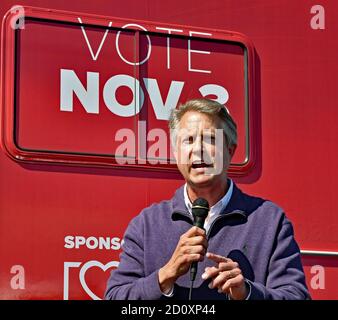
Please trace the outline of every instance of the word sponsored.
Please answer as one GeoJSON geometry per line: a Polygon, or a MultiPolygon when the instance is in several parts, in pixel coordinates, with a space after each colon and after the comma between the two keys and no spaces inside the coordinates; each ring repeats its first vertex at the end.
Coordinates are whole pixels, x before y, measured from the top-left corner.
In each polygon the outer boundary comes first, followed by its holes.
{"type": "Polygon", "coordinates": [[[93,250],[97,249],[104,250],[120,250],[123,243],[123,238],[122,240],[118,237],[97,237],[91,236],[87,237],[81,236],[75,236],[67,235],[69,236],[65,236],[64,240],[65,242],[64,247],[67,249],[80,249],[81,247],[85,247],[88,249],[93,250]]]}

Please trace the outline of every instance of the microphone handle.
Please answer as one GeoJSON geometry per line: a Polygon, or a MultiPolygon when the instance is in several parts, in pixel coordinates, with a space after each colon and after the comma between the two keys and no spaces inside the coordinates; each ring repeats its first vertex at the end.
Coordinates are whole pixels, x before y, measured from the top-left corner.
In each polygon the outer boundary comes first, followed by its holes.
{"type": "MultiPolygon", "coordinates": [[[[197,266],[198,262],[192,262],[190,268],[190,280],[193,281],[195,280],[197,272],[197,266]]],[[[205,219],[196,219],[195,223],[194,221],[194,226],[196,226],[204,230],[204,223],[205,219]]]]}

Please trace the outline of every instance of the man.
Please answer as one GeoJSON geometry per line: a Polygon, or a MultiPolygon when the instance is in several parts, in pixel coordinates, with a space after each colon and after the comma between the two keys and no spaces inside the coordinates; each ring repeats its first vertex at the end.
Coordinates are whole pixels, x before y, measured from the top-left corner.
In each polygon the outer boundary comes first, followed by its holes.
{"type": "Polygon", "coordinates": [[[190,100],[178,109],[173,111],[169,121],[178,168],[187,183],[177,190],[173,198],[151,206],[145,209],[131,221],[126,231],[119,267],[110,274],[105,295],[105,299],[166,299],[171,297],[175,299],[187,299],[190,285],[189,269],[192,262],[198,262],[198,270],[193,291],[193,299],[309,299],[298,246],[294,239],[292,226],[281,209],[272,202],[247,195],[237,188],[233,181],[227,178],[227,170],[237,145],[237,136],[236,125],[224,106],[208,99],[190,100]],[[196,198],[205,198],[211,207],[203,229],[193,226],[192,204],[196,198]]]}

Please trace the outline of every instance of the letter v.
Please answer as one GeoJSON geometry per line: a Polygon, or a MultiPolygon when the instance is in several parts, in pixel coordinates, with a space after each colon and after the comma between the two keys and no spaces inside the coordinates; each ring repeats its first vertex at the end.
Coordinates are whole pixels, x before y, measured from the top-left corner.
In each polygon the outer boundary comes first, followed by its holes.
{"type": "MultiPolygon", "coordinates": [[[[81,29],[85,39],[90,52],[92,57],[94,61],[96,61],[100,52],[104,42],[107,36],[109,29],[106,29],[105,33],[102,39],[98,49],[95,55],[94,54],[92,48],[90,44],[85,30],[83,26],[81,26],[81,29]]],[[[82,24],[82,20],[79,16],[78,18],[78,22],[79,20],[80,24],[82,24]]],[[[112,23],[110,20],[108,27],[108,28],[111,27],[112,23]]]]}

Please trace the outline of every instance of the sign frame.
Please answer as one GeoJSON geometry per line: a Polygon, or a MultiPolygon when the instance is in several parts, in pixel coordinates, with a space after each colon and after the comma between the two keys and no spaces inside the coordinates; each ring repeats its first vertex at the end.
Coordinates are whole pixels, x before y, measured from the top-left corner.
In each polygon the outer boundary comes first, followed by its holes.
{"type": "MultiPolygon", "coordinates": [[[[140,24],[146,28],[147,32],[141,31],[131,26],[125,29],[109,27],[114,30],[130,30],[135,32],[137,37],[141,34],[157,34],[169,36],[167,33],[159,31],[155,26],[159,27],[189,30],[193,29],[201,33],[198,37],[190,35],[182,35],[181,37],[200,40],[212,40],[228,42],[238,44],[244,48],[245,110],[245,159],[243,163],[231,163],[228,172],[230,176],[245,176],[252,170],[256,163],[257,141],[257,134],[254,121],[254,110],[257,103],[255,87],[255,52],[253,44],[245,35],[235,32],[216,29],[210,29],[174,24],[167,24],[138,20],[132,20],[115,17],[107,17],[90,14],[47,9],[23,6],[24,18],[53,22],[61,22],[76,26],[101,27],[107,29],[107,19],[125,25],[133,23],[140,24]],[[80,24],[77,20],[78,16],[84,17],[86,23],[80,24]],[[203,37],[203,33],[212,33],[212,38],[203,37]]],[[[39,151],[26,150],[17,145],[15,135],[15,114],[16,94],[15,90],[16,74],[16,64],[17,34],[18,30],[12,27],[14,16],[13,11],[8,11],[4,17],[2,24],[1,55],[1,97],[2,121],[1,140],[2,146],[8,156],[15,161],[27,163],[42,163],[96,167],[111,167],[125,169],[147,170],[177,172],[177,167],[173,164],[136,164],[121,164],[116,161],[114,156],[106,156],[82,153],[39,151]]]]}

